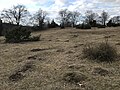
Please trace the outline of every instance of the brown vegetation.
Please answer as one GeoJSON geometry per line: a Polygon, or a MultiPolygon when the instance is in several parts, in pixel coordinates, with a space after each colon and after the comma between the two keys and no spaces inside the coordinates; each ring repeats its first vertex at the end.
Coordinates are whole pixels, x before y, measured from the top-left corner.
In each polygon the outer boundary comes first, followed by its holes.
{"type": "Polygon", "coordinates": [[[109,41],[110,45],[115,46],[115,44],[119,55],[120,50],[120,46],[117,44],[120,43],[119,37],[120,39],[120,27],[112,27],[110,28],[99,28],[101,29],[94,28],[90,29],[92,30],[88,30],[74,29],[68,28],[61,30],[58,28],[51,29],[47,31],[35,32],[32,33],[32,35],[37,35],[41,34],[41,41],[35,42],[13,43],[4,43],[5,39],[4,37],[0,37],[0,89],[3,90],[36,90],[119,90],[120,86],[120,60],[119,56],[117,57],[116,60],[110,63],[102,62],[97,62],[93,60],[89,60],[88,58],[82,58],[83,54],[82,52],[83,48],[86,43],[91,43],[95,45],[99,43],[104,41],[105,37],[107,37],[109,41]]]}

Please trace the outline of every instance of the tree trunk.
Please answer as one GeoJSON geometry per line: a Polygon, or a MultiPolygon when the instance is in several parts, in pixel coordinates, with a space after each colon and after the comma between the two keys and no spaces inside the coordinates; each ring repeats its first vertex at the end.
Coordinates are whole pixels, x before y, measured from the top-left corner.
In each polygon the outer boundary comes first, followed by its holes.
{"type": "Polygon", "coordinates": [[[0,37],[2,34],[3,28],[2,24],[2,20],[0,20],[0,37]]]}
{"type": "Polygon", "coordinates": [[[73,21],[72,26],[73,29],[75,27],[75,23],[73,21]]]}
{"type": "Polygon", "coordinates": [[[105,26],[106,23],[104,22],[106,22],[104,18],[103,19],[103,25],[105,26]]]}
{"type": "Polygon", "coordinates": [[[17,23],[17,26],[19,26],[19,23],[17,23]]]}

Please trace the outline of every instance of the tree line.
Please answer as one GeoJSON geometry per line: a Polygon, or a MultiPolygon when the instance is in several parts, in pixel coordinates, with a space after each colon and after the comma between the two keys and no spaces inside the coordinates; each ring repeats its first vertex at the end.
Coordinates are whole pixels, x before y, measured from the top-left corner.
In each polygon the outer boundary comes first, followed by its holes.
{"type": "Polygon", "coordinates": [[[85,12],[85,16],[83,17],[81,13],[78,11],[70,11],[67,9],[60,10],[58,13],[59,15],[57,19],[57,20],[60,25],[59,25],[54,21],[56,20],[52,20],[52,22],[50,22],[50,18],[48,18],[49,14],[49,13],[41,9],[38,10],[35,14],[31,15],[29,11],[27,10],[26,6],[22,5],[16,5],[11,8],[7,9],[5,9],[1,12],[1,16],[0,17],[3,21],[11,24],[15,24],[19,26],[21,24],[26,24],[28,23],[39,28],[39,29],[43,29],[46,26],[51,28],[54,27],[60,26],[62,28],[69,27],[73,27],[80,26],[82,22],[83,27],[85,25],[90,25],[92,27],[101,26],[105,27],[106,26],[120,26],[120,16],[115,16],[111,18],[110,17],[109,13],[105,11],[102,11],[100,15],[99,14],[92,11],[93,10],[88,10],[85,12]],[[82,21],[81,19],[82,16],[82,21]]]}

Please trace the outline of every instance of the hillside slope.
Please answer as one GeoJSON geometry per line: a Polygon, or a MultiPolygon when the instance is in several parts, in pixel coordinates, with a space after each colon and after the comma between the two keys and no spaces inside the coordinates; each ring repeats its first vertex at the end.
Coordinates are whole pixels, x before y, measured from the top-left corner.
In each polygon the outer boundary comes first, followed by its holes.
{"type": "MultiPolygon", "coordinates": [[[[111,63],[101,62],[97,62],[83,58],[82,57],[82,50],[83,48],[86,43],[95,43],[104,42],[106,36],[107,38],[108,36],[109,43],[112,45],[116,46],[119,54],[120,52],[120,26],[115,28],[95,29],[89,30],[69,29],[71,28],[63,29],[56,29],[45,31],[38,32],[34,32],[33,35],[37,35],[41,34],[41,40],[37,42],[27,42],[12,44],[4,43],[4,37],[0,37],[0,90],[119,90],[120,86],[120,63],[119,56],[117,61],[111,63]],[[79,77],[82,77],[78,83],[70,83],[64,79],[68,72],[75,72],[80,73],[79,77]]],[[[71,77],[67,77],[68,80],[71,77]]]]}

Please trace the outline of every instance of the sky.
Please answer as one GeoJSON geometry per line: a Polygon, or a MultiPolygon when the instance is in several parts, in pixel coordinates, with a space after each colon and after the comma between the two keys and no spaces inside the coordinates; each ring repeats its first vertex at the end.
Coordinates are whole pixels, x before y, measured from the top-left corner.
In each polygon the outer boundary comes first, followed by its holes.
{"type": "Polygon", "coordinates": [[[98,13],[99,14],[104,10],[106,11],[112,16],[120,15],[120,0],[0,0],[0,11],[2,11],[4,9],[8,9],[12,7],[13,5],[22,4],[26,6],[28,10],[32,13],[36,12],[40,8],[46,11],[50,14],[50,17],[54,18],[58,16],[58,11],[60,11],[62,9],[67,9],[71,11],[78,11],[82,14],[84,14],[86,10],[93,10],[93,11],[98,13]]]}

